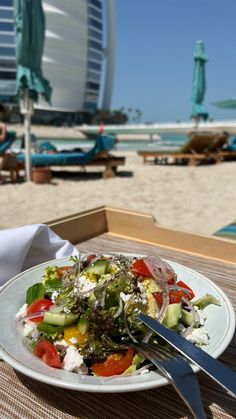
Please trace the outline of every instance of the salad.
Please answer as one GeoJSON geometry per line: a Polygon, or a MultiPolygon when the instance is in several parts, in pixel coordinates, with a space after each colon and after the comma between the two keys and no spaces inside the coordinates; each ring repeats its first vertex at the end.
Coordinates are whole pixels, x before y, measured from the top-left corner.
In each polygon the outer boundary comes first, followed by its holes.
{"type": "Polygon", "coordinates": [[[24,342],[30,350],[50,367],[63,369],[81,374],[87,374],[106,377],[120,375],[136,374],[147,372],[150,365],[143,355],[130,348],[129,344],[139,341],[149,342],[153,345],[163,344],[160,338],[144,326],[137,318],[137,314],[142,311],[198,345],[208,345],[209,337],[205,328],[204,308],[209,304],[220,304],[216,298],[208,294],[197,300],[192,289],[178,277],[170,265],[157,256],[136,257],[119,254],[103,254],[95,255],[91,254],[83,257],[71,257],[72,264],[68,266],[50,266],[46,268],[40,281],[29,288],[26,293],[26,302],[16,315],[17,320],[24,342]]]}

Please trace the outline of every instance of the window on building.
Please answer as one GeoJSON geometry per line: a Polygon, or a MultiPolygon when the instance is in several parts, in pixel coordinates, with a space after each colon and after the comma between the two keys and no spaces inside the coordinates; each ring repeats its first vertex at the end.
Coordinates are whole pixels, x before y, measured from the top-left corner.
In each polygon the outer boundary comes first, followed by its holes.
{"type": "Polygon", "coordinates": [[[15,80],[16,78],[16,72],[1,71],[0,69],[0,79],[9,80],[15,80]]]}
{"type": "Polygon", "coordinates": [[[102,57],[101,53],[96,52],[91,50],[89,50],[89,58],[93,59],[99,62],[101,62],[102,58],[102,57]]]}
{"type": "Polygon", "coordinates": [[[95,6],[100,9],[102,9],[102,6],[101,1],[97,0],[89,0],[90,4],[95,6]]]}
{"type": "Polygon", "coordinates": [[[8,7],[13,6],[13,0],[0,0],[0,6],[4,6],[8,7]]]}
{"type": "Polygon", "coordinates": [[[97,110],[97,103],[93,102],[86,101],[84,104],[85,109],[88,110],[94,111],[97,110]]]}
{"type": "Polygon", "coordinates": [[[89,80],[97,82],[100,82],[100,73],[95,73],[91,71],[88,71],[87,78],[89,80]]]}
{"type": "Polygon", "coordinates": [[[101,70],[101,64],[90,61],[88,63],[88,67],[91,69],[99,71],[101,70]]]}
{"type": "Polygon", "coordinates": [[[0,31],[2,31],[13,32],[14,28],[13,22],[1,22],[0,20],[0,31]]]}
{"type": "Polygon", "coordinates": [[[98,20],[92,19],[94,18],[89,18],[89,22],[90,26],[94,27],[100,30],[102,30],[102,23],[97,21],[98,20]]]}
{"type": "Polygon", "coordinates": [[[102,50],[102,44],[90,39],[89,42],[89,47],[92,48],[93,48],[100,51],[102,50]]]}
{"type": "Polygon", "coordinates": [[[0,67],[2,68],[6,68],[15,69],[16,67],[16,61],[11,59],[1,58],[0,59],[0,67]]]}
{"type": "Polygon", "coordinates": [[[92,7],[89,8],[89,13],[90,15],[99,19],[102,20],[102,14],[101,12],[97,10],[92,7]]]}
{"type": "MultiPolygon", "coordinates": [[[[13,19],[13,8],[12,10],[2,9],[0,15],[0,19],[13,19]]],[[[1,3],[1,0],[0,1],[1,3]]]]}
{"type": "Polygon", "coordinates": [[[15,56],[15,49],[14,47],[10,47],[0,46],[0,56],[15,56]]]}
{"type": "Polygon", "coordinates": [[[102,33],[100,32],[98,32],[90,28],[89,31],[89,37],[95,38],[96,39],[102,41],[102,33]]]}
{"type": "Polygon", "coordinates": [[[98,94],[96,93],[86,93],[85,98],[86,101],[95,102],[99,101],[98,100],[98,94]]]}
{"type": "Polygon", "coordinates": [[[91,82],[87,82],[87,89],[89,89],[97,91],[99,90],[99,84],[97,83],[91,82]]]}
{"type": "Polygon", "coordinates": [[[13,44],[14,46],[15,42],[15,37],[14,35],[6,34],[1,34],[0,37],[0,44],[13,44]]]}

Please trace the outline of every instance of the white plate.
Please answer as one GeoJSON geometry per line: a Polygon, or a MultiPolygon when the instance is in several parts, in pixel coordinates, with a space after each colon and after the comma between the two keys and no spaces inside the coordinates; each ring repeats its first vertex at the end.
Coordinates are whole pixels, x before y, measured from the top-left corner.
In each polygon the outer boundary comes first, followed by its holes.
{"type": "MultiPolygon", "coordinates": [[[[41,280],[43,272],[46,266],[56,265],[61,266],[73,263],[68,261],[68,257],[63,259],[55,260],[39,265],[24,272],[18,275],[8,282],[0,291],[0,324],[2,325],[0,339],[0,355],[7,363],[20,372],[32,378],[44,383],[73,390],[92,392],[122,392],[143,390],[161,386],[168,384],[167,380],[154,371],[148,373],[143,375],[126,377],[104,378],[76,374],[62,370],[49,367],[29,352],[23,344],[22,340],[17,331],[15,316],[19,309],[25,302],[26,291],[29,286],[41,280]]],[[[233,336],[235,328],[235,313],[229,300],[222,290],[206,277],[195,271],[174,262],[168,261],[180,279],[187,283],[194,291],[197,298],[209,292],[221,301],[221,306],[209,305],[204,311],[207,318],[206,323],[206,327],[210,337],[210,344],[202,348],[216,358],[227,348],[233,336]]],[[[199,370],[195,367],[195,371],[199,370]]]]}

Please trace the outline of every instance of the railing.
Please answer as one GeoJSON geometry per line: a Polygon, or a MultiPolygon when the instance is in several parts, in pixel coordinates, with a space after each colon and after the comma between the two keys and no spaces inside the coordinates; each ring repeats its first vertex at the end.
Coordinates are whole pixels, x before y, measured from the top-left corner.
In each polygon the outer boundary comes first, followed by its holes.
{"type": "MultiPolygon", "coordinates": [[[[225,120],[221,121],[211,121],[201,122],[197,125],[191,121],[184,122],[166,123],[140,124],[134,125],[135,124],[119,125],[105,125],[104,129],[105,133],[124,134],[140,133],[141,134],[148,134],[175,133],[184,134],[188,133],[193,130],[202,131],[227,131],[228,133],[233,135],[236,134],[236,120],[225,120]]],[[[97,133],[99,129],[98,125],[91,126],[87,125],[77,126],[78,130],[87,134],[97,133]]]]}

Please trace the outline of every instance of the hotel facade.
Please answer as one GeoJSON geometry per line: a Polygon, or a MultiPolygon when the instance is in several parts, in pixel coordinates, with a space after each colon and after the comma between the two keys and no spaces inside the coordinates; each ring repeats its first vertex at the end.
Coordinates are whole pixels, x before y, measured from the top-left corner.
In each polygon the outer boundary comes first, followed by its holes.
{"type": "MultiPolygon", "coordinates": [[[[84,116],[99,109],[110,109],[111,103],[114,74],[115,54],[115,0],[44,0],[43,4],[46,20],[46,35],[43,62],[43,69],[44,77],[48,79],[53,89],[52,101],[51,106],[42,102],[36,105],[38,118],[50,123],[61,118],[70,121],[78,122],[78,118],[83,122],[84,116]]],[[[10,101],[16,94],[16,73],[17,67],[16,63],[13,6],[13,0],[0,0],[0,101],[10,101]]]]}

